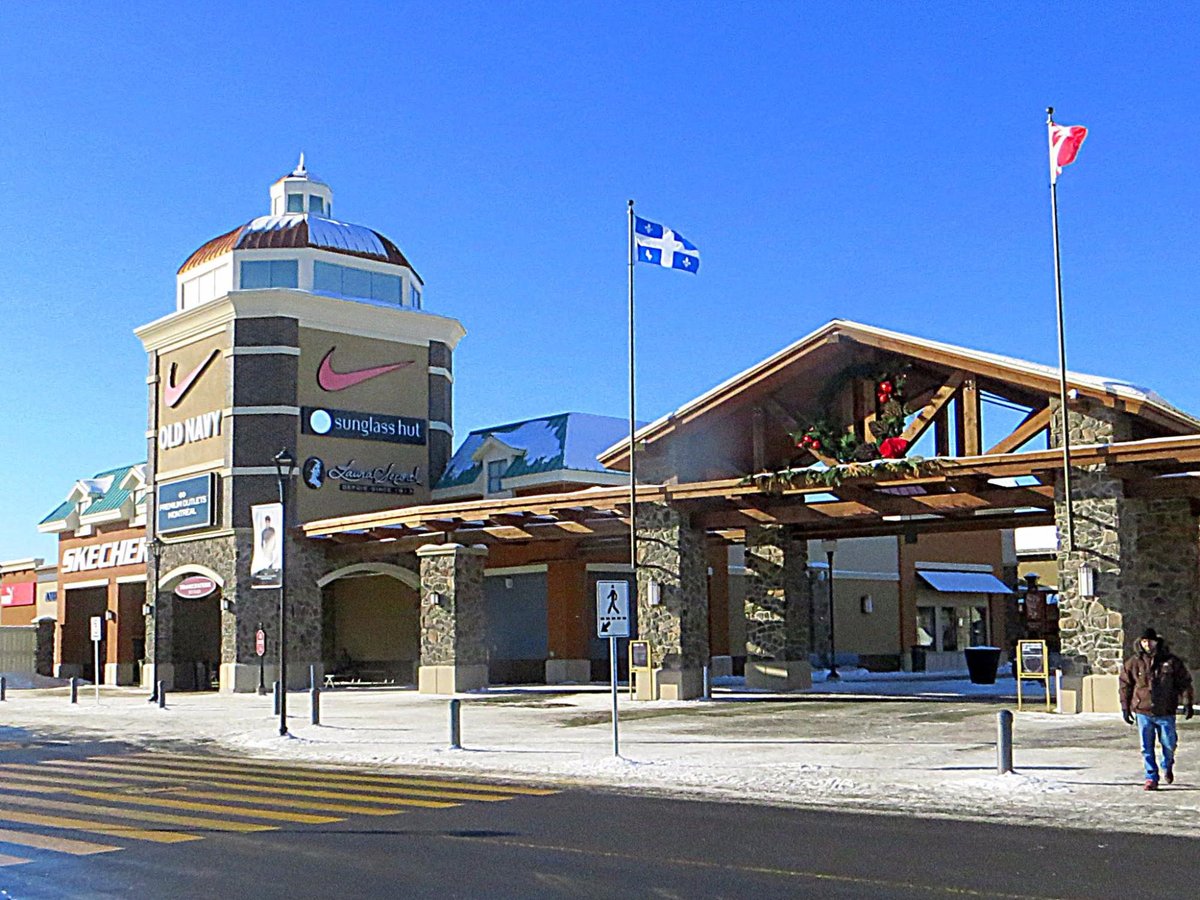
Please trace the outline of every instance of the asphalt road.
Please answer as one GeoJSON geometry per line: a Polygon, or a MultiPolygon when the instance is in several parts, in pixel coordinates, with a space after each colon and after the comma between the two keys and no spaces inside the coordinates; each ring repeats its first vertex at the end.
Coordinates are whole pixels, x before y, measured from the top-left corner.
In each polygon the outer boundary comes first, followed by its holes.
{"type": "Polygon", "coordinates": [[[193,750],[147,754],[117,745],[13,738],[0,731],[0,899],[55,898],[386,898],[407,897],[580,898],[818,897],[822,898],[1053,897],[1192,896],[1189,862],[1200,845],[1188,839],[874,815],[829,813],[789,808],[674,800],[548,786],[543,790],[426,774],[331,770],[200,754],[193,750]]]}

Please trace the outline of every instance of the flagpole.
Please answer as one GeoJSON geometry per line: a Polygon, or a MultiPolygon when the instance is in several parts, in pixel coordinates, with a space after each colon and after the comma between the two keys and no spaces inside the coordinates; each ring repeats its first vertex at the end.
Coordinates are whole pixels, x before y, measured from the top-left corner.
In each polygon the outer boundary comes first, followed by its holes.
{"type": "MultiPolygon", "coordinates": [[[[1067,404],[1068,400],[1064,319],[1060,259],[1056,189],[1055,161],[1052,155],[1050,159],[1051,171],[1050,185],[1052,220],[1059,366],[1061,431],[1063,456],[1063,482],[1066,512],[1067,552],[1074,551],[1074,524],[1072,504],[1069,421],[1067,404]]],[[[1052,141],[1052,135],[1049,130],[1053,123],[1053,107],[1047,107],[1048,140],[1052,141]]]]}
{"type": "Polygon", "coordinates": [[[634,248],[634,202],[631,198],[628,202],[628,306],[629,404],[629,484],[630,506],[630,558],[633,575],[633,584],[632,593],[635,604],[638,594],[637,570],[636,483],[635,436],[636,425],[635,412],[636,407],[635,390],[634,267],[635,263],[634,248]]]}

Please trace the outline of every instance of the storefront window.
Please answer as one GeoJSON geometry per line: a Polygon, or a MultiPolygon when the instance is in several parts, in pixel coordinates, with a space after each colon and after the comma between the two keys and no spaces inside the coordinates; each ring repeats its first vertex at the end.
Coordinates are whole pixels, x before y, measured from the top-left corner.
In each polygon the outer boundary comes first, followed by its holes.
{"type": "Polygon", "coordinates": [[[934,644],[934,635],[936,630],[935,621],[935,609],[931,607],[917,607],[917,646],[933,649],[934,644]]]}

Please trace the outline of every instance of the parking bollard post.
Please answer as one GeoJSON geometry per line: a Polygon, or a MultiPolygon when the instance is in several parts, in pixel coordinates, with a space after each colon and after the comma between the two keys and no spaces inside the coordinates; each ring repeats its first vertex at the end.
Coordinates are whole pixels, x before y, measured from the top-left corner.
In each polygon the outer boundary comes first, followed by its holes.
{"type": "Polygon", "coordinates": [[[78,678],[73,676],[70,680],[70,702],[73,704],[77,704],[78,700],[78,678]]]}
{"type": "Polygon", "coordinates": [[[449,704],[450,716],[450,749],[462,749],[461,742],[461,732],[460,715],[461,701],[457,699],[451,699],[449,704]]]}
{"type": "Polygon", "coordinates": [[[702,699],[707,700],[711,700],[711,672],[709,664],[703,667],[703,676],[702,699]]]}
{"type": "Polygon", "coordinates": [[[273,688],[274,708],[273,715],[277,716],[279,715],[280,701],[280,682],[276,679],[273,683],[273,688]]]}
{"type": "Polygon", "coordinates": [[[997,774],[1004,774],[1013,772],[1013,746],[1012,741],[1013,713],[1009,710],[1002,710],[997,713],[997,774]]]}
{"type": "Polygon", "coordinates": [[[0,676],[0,702],[6,701],[6,693],[7,681],[5,677],[0,676]]]}
{"type": "Polygon", "coordinates": [[[166,689],[164,681],[157,681],[157,698],[158,708],[162,709],[166,709],[166,689]]]}

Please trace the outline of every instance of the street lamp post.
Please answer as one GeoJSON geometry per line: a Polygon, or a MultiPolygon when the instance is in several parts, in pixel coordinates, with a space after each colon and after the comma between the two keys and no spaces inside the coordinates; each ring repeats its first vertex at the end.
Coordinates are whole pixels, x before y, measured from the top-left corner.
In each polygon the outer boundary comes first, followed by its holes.
{"type": "Polygon", "coordinates": [[[821,545],[827,560],[828,592],[829,644],[829,670],[826,680],[839,680],[840,676],[836,667],[834,616],[834,560],[837,544],[836,539],[827,539],[822,541],[821,545]]]}
{"type": "Polygon", "coordinates": [[[161,555],[161,542],[155,533],[149,539],[149,548],[153,571],[147,579],[146,588],[148,595],[146,599],[145,608],[153,622],[153,676],[151,680],[151,695],[147,698],[148,702],[158,703],[158,686],[160,679],[160,641],[161,619],[158,604],[158,585],[160,578],[159,571],[161,555]]]}
{"type": "Polygon", "coordinates": [[[281,511],[280,537],[281,541],[281,558],[279,616],[279,734],[285,737],[288,733],[286,704],[287,698],[287,632],[286,581],[287,512],[286,503],[287,488],[295,470],[296,462],[290,451],[284,447],[273,458],[277,474],[278,492],[281,511]]]}

